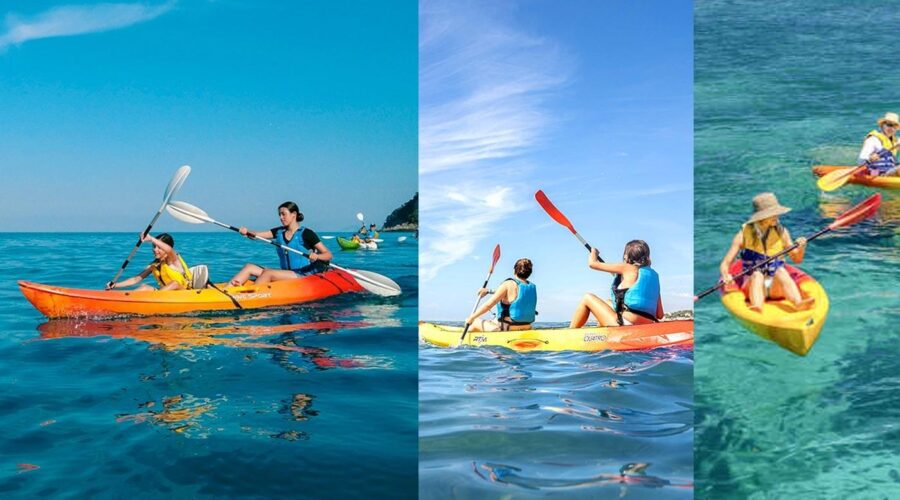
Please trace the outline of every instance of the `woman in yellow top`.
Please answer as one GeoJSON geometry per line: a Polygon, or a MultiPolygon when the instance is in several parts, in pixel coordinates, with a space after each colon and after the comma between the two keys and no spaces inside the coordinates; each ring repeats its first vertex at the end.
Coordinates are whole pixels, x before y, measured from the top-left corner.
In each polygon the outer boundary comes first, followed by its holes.
{"type": "MultiPolygon", "coordinates": [[[[154,237],[148,234],[143,241],[152,242],[155,259],[136,276],[108,285],[106,289],[117,289],[132,286],[139,283],[148,276],[152,274],[156,280],[160,290],[171,290],[190,289],[193,277],[189,268],[183,259],[174,249],[174,240],[167,232],[154,237]]],[[[143,284],[135,291],[154,290],[155,288],[149,285],[143,284]]]]}
{"type": "MultiPolygon", "coordinates": [[[[753,198],[754,213],[734,237],[730,248],[720,265],[721,280],[726,283],[733,281],[729,268],[733,260],[739,255],[744,269],[754,266],[793,245],[789,231],[780,224],[779,216],[789,212],[790,208],[781,206],[773,193],[761,193],[753,198]]],[[[776,259],[751,273],[749,279],[744,279],[743,288],[750,299],[750,309],[761,313],[765,299],[786,297],[799,311],[813,306],[814,298],[803,298],[799,289],[784,266],[784,259],[776,259]]],[[[797,248],[787,254],[796,263],[801,263],[805,253],[806,239],[800,236],[797,240],[797,248]]]]}

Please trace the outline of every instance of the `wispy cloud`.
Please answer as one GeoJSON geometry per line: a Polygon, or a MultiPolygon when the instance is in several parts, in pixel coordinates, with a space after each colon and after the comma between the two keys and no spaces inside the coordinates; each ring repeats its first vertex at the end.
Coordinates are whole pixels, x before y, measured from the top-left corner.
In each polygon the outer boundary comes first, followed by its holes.
{"type": "Polygon", "coordinates": [[[513,187],[498,187],[486,193],[479,184],[474,183],[463,188],[459,186],[449,186],[423,191],[421,211],[439,215],[428,216],[427,225],[433,236],[423,240],[425,244],[420,254],[420,278],[427,281],[436,277],[440,270],[472,253],[476,243],[489,235],[500,221],[509,215],[526,208],[514,200],[521,198],[513,187]]]}
{"type": "Polygon", "coordinates": [[[0,52],[13,45],[20,45],[28,41],[46,38],[78,35],[112,30],[151,20],[171,10],[175,4],[174,0],[158,5],[147,5],[138,3],[128,4],[101,4],[86,6],[63,6],[54,8],[30,17],[25,17],[14,14],[8,14],[5,19],[5,30],[0,36],[0,52]]]}
{"type": "MultiPolygon", "coordinates": [[[[420,92],[419,165],[423,205],[421,209],[423,227],[433,234],[420,257],[420,274],[424,280],[432,279],[443,268],[463,258],[506,217],[526,207],[512,201],[526,199],[507,174],[510,159],[525,155],[546,138],[548,130],[557,118],[547,108],[549,98],[568,82],[570,62],[555,42],[524,33],[509,21],[503,7],[488,2],[420,2],[420,92]]],[[[517,179],[524,171],[516,170],[517,179]]]]}

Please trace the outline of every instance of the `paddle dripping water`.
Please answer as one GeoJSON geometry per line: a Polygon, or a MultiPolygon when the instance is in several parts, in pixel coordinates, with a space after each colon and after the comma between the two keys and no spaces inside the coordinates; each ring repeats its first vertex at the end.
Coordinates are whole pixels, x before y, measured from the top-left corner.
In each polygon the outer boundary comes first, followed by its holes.
{"type": "MultiPolygon", "coordinates": [[[[375,258],[361,251],[340,256],[347,267],[362,267],[395,278],[405,292],[396,299],[362,293],[347,294],[305,304],[252,311],[223,311],[200,315],[99,320],[47,320],[20,295],[14,279],[24,279],[73,287],[102,286],[133,241],[133,233],[4,234],[0,239],[0,377],[4,382],[0,399],[8,411],[0,412],[0,424],[7,438],[0,443],[0,452],[9,466],[0,484],[15,484],[15,496],[26,498],[64,494],[76,497],[104,496],[109,491],[139,491],[146,497],[295,497],[299,492],[323,492],[347,499],[365,492],[375,497],[416,495],[417,350],[414,343],[417,315],[417,245],[395,245],[375,258]],[[92,481],[71,481],[88,473],[92,481]],[[28,464],[19,476],[16,464],[28,464]],[[297,470],[315,470],[316,474],[298,474],[297,470]]],[[[212,280],[223,282],[247,261],[278,265],[274,249],[222,232],[208,233],[174,233],[178,250],[189,264],[206,263],[212,280]]],[[[140,269],[153,257],[144,245],[128,269],[140,269]]]]}
{"type": "MultiPolygon", "coordinates": [[[[814,348],[803,359],[746,331],[716,299],[696,302],[696,498],[851,498],[855,496],[892,499],[897,490],[895,423],[900,394],[889,388],[900,367],[896,351],[900,305],[897,249],[900,242],[900,198],[894,191],[882,190],[882,206],[872,219],[822,237],[808,247],[802,269],[818,281],[831,299],[830,312],[814,348]]],[[[712,284],[718,280],[718,265],[737,229],[749,215],[752,195],[773,190],[781,202],[794,210],[781,218],[795,238],[826,226],[837,216],[875,191],[852,183],[826,195],[819,191],[809,167],[816,164],[853,164],[864,135],[875,126],[875,119],[891,109],[891,102],[880,97],[892,95],[898,83],[894,77],[851,78],[871,71],[869,51],[894,45],[894,36],[884,31],[847,29],[848,18],[862,26],[900,22],[900,13],[875,11],[835,0],[816,3],[816,14],[810,17],[807,2],[787,0],[774,9],[762,2],[713,0],[695,3],[695,284],[712,284]]]]}

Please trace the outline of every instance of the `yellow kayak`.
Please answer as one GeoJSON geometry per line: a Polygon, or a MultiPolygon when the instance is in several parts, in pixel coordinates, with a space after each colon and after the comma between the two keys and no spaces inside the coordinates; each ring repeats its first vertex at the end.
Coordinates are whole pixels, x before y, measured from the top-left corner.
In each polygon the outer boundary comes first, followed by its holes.
{"type": "MultiPolygon", "coordinates": [[[[478,346],[501,346],[517,351],[604,351],[609,350],[622,351],[647,350],[662,347],[681,347],[693,349],[693,320],[676,320],[644,325],[613,327],[598,327],[575,329],[563,328],[500,332],[467,332],[466,337],[461,345],[478,346]]],[[[424,323],[419,323],[419,335],[421,340],[439,347],[455,347],[460,344],[462,328],[424,323]]]]}
{"type": "MultiPolygon", "coordinates": [[[[751,311],[746,295],[740,288],[743,284],[743,280],[739,278],[736,282],[725,286],[721,292],[721,300],[726,309],[746,328],[757,335],[772,342],[800,356],[806,355],[816,341],[825,322],[829,307],[829,299],[823,288],[816,280],[799,269],[786,264],[785,267],[798,285],[803,296],[816,298],[812,309],[799,311],[786,299],[765,301],[762,312],[751,311]]],[[[730,269],[731,274],[735,275],[741,272],[742,266],[740,261],[736,261],[730,269]]]]}

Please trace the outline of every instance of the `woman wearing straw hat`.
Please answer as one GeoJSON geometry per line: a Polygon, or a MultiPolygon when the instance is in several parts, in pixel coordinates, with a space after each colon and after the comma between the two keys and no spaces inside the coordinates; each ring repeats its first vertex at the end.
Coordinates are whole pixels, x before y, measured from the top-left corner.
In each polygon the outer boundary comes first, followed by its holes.
{"type": "Polygon", "coordinates": [[[896,151],[900,145],[896,136],[897,129],[900,124],[900,118],[897,113],[888,112],[877,121],[878,129],[868,132],[858,156],[858,165],[868,164],[868,174],[873,176],[896,175],[897,171],[896,151]]]}
{"type": "MultiPolygon", "coordinates": [[[[734,280],[728,271],[731,263],[739,254],[744,269],[755,266],[792,245],[790,234],[780,223],[779,216],[787,213],[792,209],[780,205],[774,193],[761,193],[753,198],[753,206],[754,212],[734,238],[731,247],[720,264],[720,272],[723,281],[727,283],[734,280]]],[[[766,298],[786,297],[798,310],[807,309],[813,305],[814,298],[803,298],[797,285],[784,267],[784,260],[776,259],[753,272],[743,286],[750,299],[750,309],[760,312],[766,298]]],[[[798,248],[788,253],[792,261],[801,263],[805,254],[806,239],[802,237],[797,240],[798,248]]]]}

